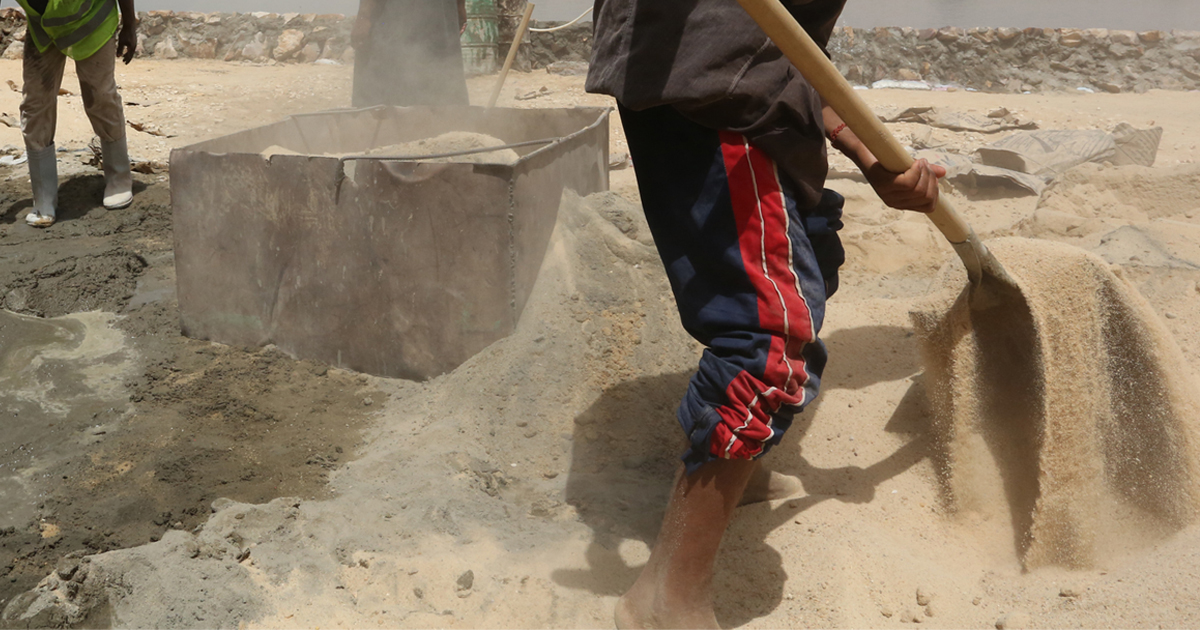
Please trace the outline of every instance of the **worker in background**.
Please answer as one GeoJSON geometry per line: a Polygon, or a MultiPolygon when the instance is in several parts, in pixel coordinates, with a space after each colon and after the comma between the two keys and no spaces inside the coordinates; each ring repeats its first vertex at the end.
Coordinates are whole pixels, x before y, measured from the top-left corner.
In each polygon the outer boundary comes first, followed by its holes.
{"type": "Polygon", "coordinates": [[[49,227],[56,220],[58,188],[55,136],[57,117],[57,102],[67,57],[74,60],[86,113],[101,143],[105,183],[103,206],[110,209],[125,208],[133,202],[133,182],[127,144],[123,106],[115,78],[115,61],[118,56],[128,65],[137,51],[137,20],[133,0],[18,0],[28,19],[23,66],[23,100],[20,108],[22,132],[26,146],[33,194],[33,208],[26,217],[26,223],[38,227],[49,227]]]}
{"type": "MultiPolygon", "coordinates": [[[[634,166],[644,212],[670,281],[684,328],[707,347],[676,415],[690,445],[672,492],[661,529],[646,566],[616,608],[618,627],[714,628],[713,567],[720,542],[737,506],[745,497],[775,498],[770,475],[759,474],[756,461],[781,439],[795,415],[817,396],[827,353],[819,338],[827,300],[836,290],[844,252],[838,236],[844,199],[824,186],[828,168],[826,144],[850,157],[888,206],[924,212],[932,211],[944,170],[921,160],[905,173],[889,173],[788,62],[735,0],[596,0],[595,33],[587,90],[615,96],[634,166]]],[[[783,0],[793,15],[821,46],[826,46],[846,0],[783,0]]]]}
{"type": "Polygon", "coordinates": [[[469,105],[459,37],[466,23],[465,0],[361,0],[351,39],[355,52],[355,61],[352,103],[354,107],[436,105],[469,105]]]}

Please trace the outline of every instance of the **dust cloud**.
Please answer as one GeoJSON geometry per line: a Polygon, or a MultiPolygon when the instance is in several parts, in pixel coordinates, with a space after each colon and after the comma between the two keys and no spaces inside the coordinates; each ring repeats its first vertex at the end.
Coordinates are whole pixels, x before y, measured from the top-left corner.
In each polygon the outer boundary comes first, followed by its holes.
{"type": "MultiPolygon", "coordinates": [[[[1200,485],[1196,467],[1200,417],[1194,377],[1178,346],[1146,300],[1101,258],[1065,244],[1014,238],[995,241],[991,249],[1018,282],[1026,301],[982,311],[971,310],[966,294],[945,293],[913,316],[922,344],[943,458],[940,473],[951,508],[969,512],[1009,512],[1017,545],[1027,569],[1047,565],[1087,568],[1160,539],[1190,523],[1195,517],[1200,485]]],[[[946,286],[963,286],[956,276],[946,286]]]]}

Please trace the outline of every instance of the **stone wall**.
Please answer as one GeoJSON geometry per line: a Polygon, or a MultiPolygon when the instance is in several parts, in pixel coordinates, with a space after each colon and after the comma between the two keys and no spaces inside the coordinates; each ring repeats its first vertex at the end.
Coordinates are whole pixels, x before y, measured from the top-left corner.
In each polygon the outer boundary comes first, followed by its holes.
{"type": "MultiPolygon", "coordinates": [[[[592,22],[582,22],[560,30],[547,33],[530,33],[529,39],[530,45],[519,53],[524,65],[530,68],[544,68],[557,61],[580,62],[587,62],[590,56],[592,37],[592,22]]],[[[555,26],[560,23],[539,22],[533,26],[544,28],[555,26]]]]}
{"type": "MultiPolygon", "coordinates": [[[[321,60],[348,62],[353,60],[353,52],[349,45],[351,22],[342,15],[334,14],[214,13],[152,11],[139,13],[139,56],[170,59],[180,58],[213,59],[228,61],[312,63],[321,60]]],[[[24,15],[15,9],[7,8],[0,11],[0,43],[6,58],[19,58],[25,31],[24,15]]]]}
{"type": "Polygon", "coordinates": [[[1200,89],[1200,33],[1176,31],[1112,31],[1105,29],[966,29],[953,27],[938,29],[885,28],[865,29],[838,28],[829,49],[840,70],[854,83],[867,84],[883,79],[918,80],[998,92],[1047,91],[1082,88],[1111,92],[1140,92],[1155,88],[1183,90],[1200,89]]]}
{"type": "MultiPolygon", "coordinates": [[[[838,28],[828,49],[840,71],[853,83],[866,86],[883,79],[914,80],[995,92],[1073,90],[1081,88],[1096,91],[1200,90],[1200,31],[1112,31],[1104,29],[919,29],[897,28],[864,29],[838,28]]],[[[587,60],[591,45],[592,24],[579,24],[551,34],[536,34],[528,54],[532,67],[544,67],[557,60],[587,60]]]]}
{"type": "MultiPolygon", "coordinates": [[[[895,27],[868,29],[837,28],[829,48],[836,65],[854,84],[867,85],[880,80],[915,80],[994,92],[1045,91],[1084,89],[1113,92],[1140,92],[1155,88],[1182,90],[1200,89],[1200,33],[1179,31],[1111,31],[1104,29],[1053,29],[971,28],[916,29],[895,27]]],[[[543,67],[557,60],[586,60],[590,50],[591,24],[581,24],[553,33],[535,34],[528,56],[532,67],[543,67]]]]}
{"type": "Polygon", "coordinates": [[[313,63],[319,60],[352,61],[353,53],[349,45],[352,22],[341,15],[250,13],[216,14],[153,11],[140,15],[139,39],[142,54],[159,58],[197,58],[229,61],[313,63]]]}
{"type": "MultiPolygon", "coordinates": [[[[911,80],[998,92],[1071,90],[1080,88],[1112,92],[1140,92],[1154,88],[1185,90],[1200,89],[1200,32],[1126,31],[1063,29],[959,28],[927,29],[897,28],[854,29],[838,28],[830,45],[831,54],[842,72],[854,83],[869,84],[882,79],[911,80]]],[[[153,58],[195,58],[258,63],[353,62],[353,51],[348,44],[352,21],[340,15],[252,13],[208,13],[153,11],[140,14],[140,55],[153,58]]],[[[587,61],[591,45],[591,23],[581,23],[553,33],[531,33],[515,64],[518,70],[540,69],[558,61],[587,61]]],[[[13,8],[0,9],[0,48],[7,59],[20,58],[25,27],[23,14],[13,8]]],[[[554,23],[535,23],[543,28],[554,23]]]]}

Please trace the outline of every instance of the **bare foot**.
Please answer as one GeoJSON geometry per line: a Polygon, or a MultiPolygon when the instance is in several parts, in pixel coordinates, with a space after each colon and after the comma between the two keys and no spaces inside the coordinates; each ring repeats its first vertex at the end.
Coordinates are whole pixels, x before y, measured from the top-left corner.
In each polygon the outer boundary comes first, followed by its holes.
{"type": "Polygon", "coordinates": [[[800,494],[803,490],[803,485],[800,479],[774,471],[765,466],[760,464],[756,468],[742,496],[739,506],[747,505],[759,502],[785,499],[800,494]]]}
{"type": "Polygon", "coordinates": [[[744,489],[754,470],[754,462],[746,460],[713,460],[690,475],[684,475],[682,467],[677,476],[658,537],[646,565],[633,585],[618,602],[614,612],[614,621],[618,628],[719,628],[714,612],[712,590],[714,562],[722,539],[744,489]]]}
{"type": "Polygon", "coordinates": [[[704,610],[702,606],[682,606],[673,609],[652,596],[644,597],[645,593],[639,593],[639,588],[636,583],[634,588],[619,599],[614,611],[614,624],[619,630],[642,629],[651,629],[704,628],[719,629],[719,625],[711,608],[704,610]]]}

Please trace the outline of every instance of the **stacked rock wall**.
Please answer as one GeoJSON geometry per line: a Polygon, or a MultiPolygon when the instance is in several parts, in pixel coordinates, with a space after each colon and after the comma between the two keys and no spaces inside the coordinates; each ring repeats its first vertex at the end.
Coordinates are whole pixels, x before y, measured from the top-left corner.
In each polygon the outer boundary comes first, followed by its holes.
{"type": "Polygon", "coordinates": [[[353,54],[349,44],[351,22],[341,15],[251,13],[217,14],[153,11],[140,15],[139,37],[142,55],[163,58],[178,58],[220,59],[225,61],[276,62],[313,62],[323,59],[350,62],[353,54]]]}
{"type": "MultiPolygon", "coordinates": [[[[170,59],[184,58],[258,62],[315,62],[319,60],[352,61],[353,55],[349,37],[352,21],[339,14],[217,13],[151,11],[139,13],[139,56],[170,59]]],[[[6,58],[19,58],[25,31],[25,18],[17,9],[7,8],[0,11],[0,44],[6,58]]]]}
{"type": "MultiPolygon", "coordinates": [[[[1112,92],[1142,92],[1148,89],[1200,90],[1200,33],[1183,31],[1150,31],[1142,32],[1090,29],[943,28],[922,30],[896,27],[865,29],[845,27],[837,29],[828,47],[837,67],[854,83],[868,85],[880,80],[916,80],[996,92],[1075,90],[1079,88],[1112,92]]],[[[532,67],[543,67],[559,60],[587,60],[591,44],[591,24],[580,24],[561,31],[533,35],[528,58],[532,67]]]]}
{"type": "MultiPolygon", "coordinates": [[[[530,33],[529,39],[530,45],[520,53],[530,68],[543,68],[558,61],[575,62],[587,62],[590,58],[593,29],[591,22],[582,22],[557,31],[540,33],[530,33]]],[[[534,26],[545,28],[553,26],[558,23],[539,23],[534,26]]]]}
{"type": "Polygon", "coordinates": [[[883,79],[916,80],[1001,92],[1046,91],[1083,88],[1112,92],[1142,92],[1148,89],[1200,89],[1200,33],[1179,31],[1112,31],[1105,29],[1065,29],[963,28],[950,27],[939,29],[883,28],[867,29],[839,28],[830,44],[830,52],[842,72],[854,83],[867,84],[883,79]]]}
{"type": "MultiPolygon", "coordinates": [[[[882,79],[917,80],[996,92],[1051,91],[1082,88],[1110,92],[1139,92],[1155,88],[1183,90],[1200,89],[1200,33],[1177,31],[1142,32],[1089,29],[944,28],[940,29],[885,28],[859,29],[844,27],[837,29],[829,47],[836,64],[853,83],[869,84],[882,79]]],[[[140,55],[155,58],[191,58],[260,63],[353,62],[353,51],[349,43],[352,20],[340,15],[252,13],[210,13],[155,11],[140,13],[140,55]]],[[[516,64],[518,70],[540,69],[558,61],[585,62],[591,53],[591,23],[581,23],[552,33],[530,33],[516,64]]],[[[8,8],[0,10],[0,49],[8,59],[20,59],[26,22],[19,10],[8,8]]],[[[535,23],[541,28],[555,23],[535,23]]]]}

